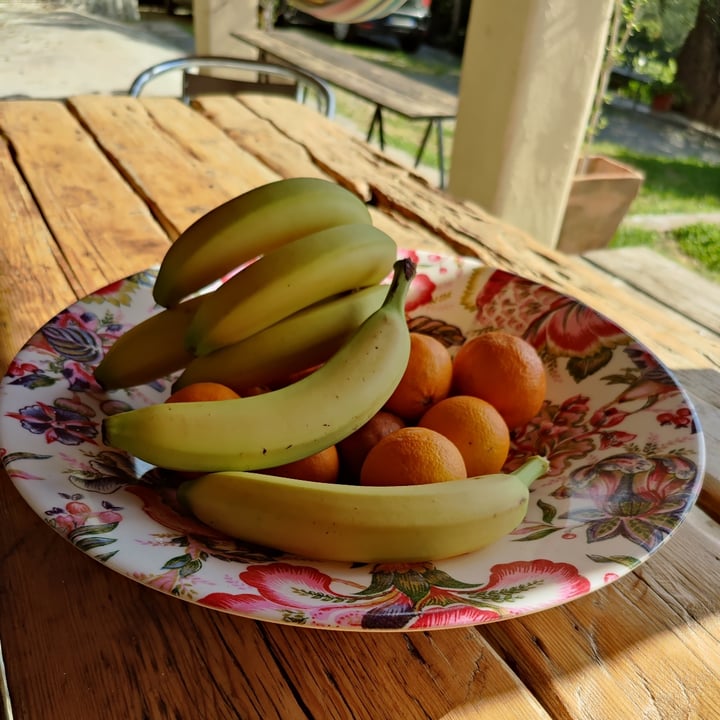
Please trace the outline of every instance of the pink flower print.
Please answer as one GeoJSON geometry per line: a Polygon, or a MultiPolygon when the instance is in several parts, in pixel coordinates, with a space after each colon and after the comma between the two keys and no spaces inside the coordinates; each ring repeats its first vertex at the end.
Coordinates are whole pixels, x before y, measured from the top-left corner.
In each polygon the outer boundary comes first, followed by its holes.
{"type": "MultiPolygon", "coordinates": [[[[644,407],[648,407],[655,403],[660,396],[678,392],[677,385],[666,369],[641,346],[634,344],[624,350],[637,370],[633,372],[628,372],[628,379],[623,378],[627,384],[627,388],[619,394],[615,402],[625,403],[637,400],[644,400],[644,407]]],[[[611,377],[609,379],[615,382],[621,382],[620,378],[611,377]]]]}
{"type": "Polygon", "coordinates": [[[677,429],[692,427],[693,421],[692,413],[690,409],[686,407],[681,407],[675,413],[665,412],[657,414],[657,420],[660,425],[672,425],[677,429]]]}
{"type": "Polygon", "coordinates": [[[140,485],[127,485],[125,490],[141,499],[143,505],[143,512],[160,525],[180,535],[187,535],[202,538],[226,539],[225,535],[203,524],[192,517],[181,514],[176,508],[177,504],[171,491],[161,493],[156,490],[140,485]]]}
{"type": "Polygon", "coordinates": [[[13,360],[8,368],[7,375],[10,377],[21,377],[24,375],[38,372],[40,368],[37,365],[29,363],[20,363],[16,360],[13,360]]]}
{"type": "Polygon", "coordinates": [[[584,358],[596,356],[604,350],[627,342],[627,335],[618,326],[581,303],[569,298],[561,297],[556,300],[547,311],[536,320],[525,337],[538,348],[545,347],[550,354],[557,356],[584,358]]]}
{"type": "Polygon", "coordinates": [[[106,296],[104,295],[112,296],[116,295],[123,285],[125,281],[124,279],[113,282],[98,290],[94,293],[95,295],[106,296]]]}
{"type": "Polygon", "coordinates": [[[311,567],[281,562],[252,566],[238,576],[247,589],[238,593],[211,593],[198,601],[202,604],[241,614],[310,625],[331,623],[338,627],[360,627],[371,629],[431,628],[445,626],[449,623],[470,625],[492,622],[512,612],[512,602],[518,597],[536,597],[531,606],[538,609],[571,599],[589,591],[589,582],[571,565],[542,560],[493,566],[488,585],[480,586],[456,580],[429,563],[380,564],[373,567],[371,583],[364,588],[345,580],[339,580],[311,567]]]}
{"type": "Polygon", "coordinates": [[[331,616],[334,622],[343,626],[361,626],[362,610],[377,604],[374,598],[363,599],[356,596],[357,587],[352,587],[353,592],[348,594],[339,591],[345,584],[311,567],[279,562],[263,565],[253,565],[239,575],[240,580],[253,592],[235,594],[225,593],[212,593],[199,600],[200,604],[244,614],[260,612],[268,619],[291,621],[306,624],[325,624],[319,620],[331,616]]]}
{"type": "Polygon", "coordinates": [[[433,299],[433,294],[437,286],[428,275],[422,274],[417,274],[413,280],[407,296],[405,307],[406,312],[410,312],[424,305],[431,303],[433,299]]]}
{"type": "MultiPolygon", "coordinates": [[[[556,562],[545,559],[538,559],[530,561],[518,561],[492,566],[489,582],[480,591],[487,595],[500,592],[509,593],[514,597],[522,593],[524,609],[539,610],[575,599],[590,592],[591,586],[589,580],[580,574],[575,566],[568,563],[556,562]]],[[[509,610],[512,615],[511,605],[509,610]]]]}

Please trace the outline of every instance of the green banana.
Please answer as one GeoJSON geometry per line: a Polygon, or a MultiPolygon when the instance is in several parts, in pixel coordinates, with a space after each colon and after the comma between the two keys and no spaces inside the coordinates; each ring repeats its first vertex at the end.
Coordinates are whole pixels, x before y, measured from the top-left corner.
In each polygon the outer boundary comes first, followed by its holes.
{"type": "Polygon", "coordinates": [[[179,389],[189,384],[202,381],[215,381],[231,387],[240,393],[252,387],[270,385],[286,379],[293,374],[323,363],[340,347],[362,322],[380,307],[387,292],[387,286],[378,284],[317,303],[296,313],[241,341],[192,360],[174,384],[173,389],[179,389]]]}
{"type": "Polygon", "coordinates": [[[397,246],[388,235],[371,225],[354,224],[332,227],[297,239],[266,254],[231,278],[214,292],[207,295],[192,319],[186,337],[186,345],[196,355],[203,355],[242,340],[301,309],[338,293],[375,284],[385,278],[397,254],[397,246]]]}
{"type": "Polygon", "coordinates": [[[202,216],[178,236],[163,258],[153,290],[153,296],[158,304],[169,307],[257,256],[300,237],[336,225],[356,223],[371,224],[371,217],[363,201],[350,191],[335,183],[317,178],[292,178],[265,184],[228,201],[202,216]]]}
{"type": "Polygon", "coordinates": [[[530,484],[547,471],[549,464],[545,458],[535,455],[513,473],[489,475],[434,484],[387,487],[370,487],[312,482],[249,472],[229,472],[211,473],[183,483],[177,492],[181,503],[202,522],[232,537],[317,560],[356,562],[410,562],[442,559],[481,549],[511,532],[522,522],[528,508],[530,484]]]}
{"type": "Polygon", "coordinates": [[[124,388],[147,383],[182,369],[193,359],[193,355],[185,348],[184,339],[192,317],[199,306],[202,298],[200,296],[181,303],[173,308],[164,310],[148,318],[121,335],[109,349],[94,371],[95,379],[104,390],[124,388]]]}
{"type": "Polygon", "coordinates": [[[395,261],[393,276],[383,305],[366,320],[334,355],[317,371],[294,383],[272,392],[234,400],[163,404],[157,404],[105,417],[101,426],[104,442],[152,464],[171,469],[193,471],[244,470],[274,467],[306,457],[339,442],[364,424],[381,408],[397,386],[406,368],[410,351],[410,338],[404,310],[405,299],[416,268],[412,260],[395,261]]]}

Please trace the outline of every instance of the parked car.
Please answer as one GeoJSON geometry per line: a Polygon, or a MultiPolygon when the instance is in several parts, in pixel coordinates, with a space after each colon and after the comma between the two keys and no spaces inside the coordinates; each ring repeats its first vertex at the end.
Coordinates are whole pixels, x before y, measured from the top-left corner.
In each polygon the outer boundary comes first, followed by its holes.
{"type": "Polygon", "coordinates": [[[386,17],[370,21],[357,23],[331,23],[320,20],[298,10],[283,0],[280,7],[276,23],[278,25],[308,25],[330,30],[337,40],[349,42],[362,37],[383,39],[390,38],[397,40],[402,50],[408,53],[415,53],[424,41],[429,29],[431,14],[431,0],[408,0],[396,11],[386,17]]]}

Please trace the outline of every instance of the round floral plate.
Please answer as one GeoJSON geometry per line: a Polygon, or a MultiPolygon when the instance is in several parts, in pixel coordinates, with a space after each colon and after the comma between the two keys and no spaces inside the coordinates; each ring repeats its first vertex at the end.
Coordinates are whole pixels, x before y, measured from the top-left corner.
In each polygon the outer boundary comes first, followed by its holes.
{"type": "Polygon", "coordinates": [[[119,334],[158,310],[150,296],[156,270],[149,270],[110,285],[66,309],[41,328],[14,359],[0,387],[0,458],[19,492],[52,529],[102,564],[149,587],[210,608],[260,620],[331,629],[380,630],[423,630],[496,622],[559,605],[607,585],[641,563],[671,536],[695,501],[701,485],[705,450],[695,413],[683,390],[656,357],[616,324],[573,299],[527,279],[467,259],[403,251],[419,264],[407,304],[410,328],[437,336],[454,352],[468,338],[497,327],[522,336],[536,347],[545,362],[549,379],[547,400],[537,417],[514,433],[506,470],[516,468],[528,454],[546,454],[552,466],[547,475],[534,483],[527,517],[517,529],[485,550],[441,561],[394,564],[327,563],[230,540],[178,511],[170,481],[163,473],[103,444],[99,425],[104,415],[164,400],[170,389],[171,379],[106,394],[94,382],[92,370],[119,334]]]}

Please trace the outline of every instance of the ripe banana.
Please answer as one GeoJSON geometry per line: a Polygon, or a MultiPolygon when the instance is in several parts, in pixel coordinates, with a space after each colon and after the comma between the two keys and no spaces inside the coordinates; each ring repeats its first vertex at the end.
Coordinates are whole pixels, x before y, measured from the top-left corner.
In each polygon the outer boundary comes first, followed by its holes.
{"type": "Polygon", "coordinates": [[[183,483],[178,490],[180,500],[200,521],[232,537],[317,560],[356,562],[410,562],[442,559],[477,550],[490,544],[514,530],[524,520],[529,500],[529,486],[549,468],[546,458],[534,456],[513,473],[489,475],[440,483],[410,486],[376,487],[318,483],[250,472],[229,472],[211,473],[183,483]]]}
{"type": "Polygon", "coordinates": [[[397,254],[397,246],[388,235],[371,225],[354,224],[332,227],[297,239],[266,254],[231,278],[214,292],[205,296],[192,320],[186,336],[186,346],[197,355],[203,355],[242,340],[301,309],[338,293],[375,284],[386,277],[397,254]]]}
{"type": "Polygon", "coordinates": [[[192,360],[174,384],[174,390],[195,382],[214,381],[231,387],[240,393],[252,387],[268,385],[287,379],[293,374],[325,362],[372,313],[379,309],[387,293],[387,286],[378,284],[318,303],[302,310],[241,341],[192,360]]]}
{"type": "Polygon", "coordinates": [[[179,304],[173,308],[162,311],[148,318],[121,335],[109,349],[94,371],[95,380],[106,390],[124,388],[147,383],[175,372],[187,366],[194,356],[185,348],[184,339],[192,317],[200,304],[201,297],[196,297],[179,304]]]}
{"type": "Polygon", "coordinates": [[[371,224],[371,217],[365,204],[350,191],[333,182],[315,178],[292,178],[262,185],[223,204],[201,217],[180,234],[163,258],[153,291],[156,302],[165,307],[172,306],[188,295],[202,288],[255,257],[302,236],[336,225],[356,223],[371,224]]]}
{"type": "Polygon", "coordinates": [[[275,391],[235,400],[157,404],[105,417],[102,428],[105,443],[130,453],[140,459],[165,468],[192,471],[245,470],[273,467],[306,457],[339,442],[364,424],[384,405],[404,374],[410,351],[410,339],[404,311],[405,299],[416,267],[412,261],[405,259],[395,261],[393,278],[382,306],[365,321],[348,340],[321,368],[301,380],[275,391]]]}

